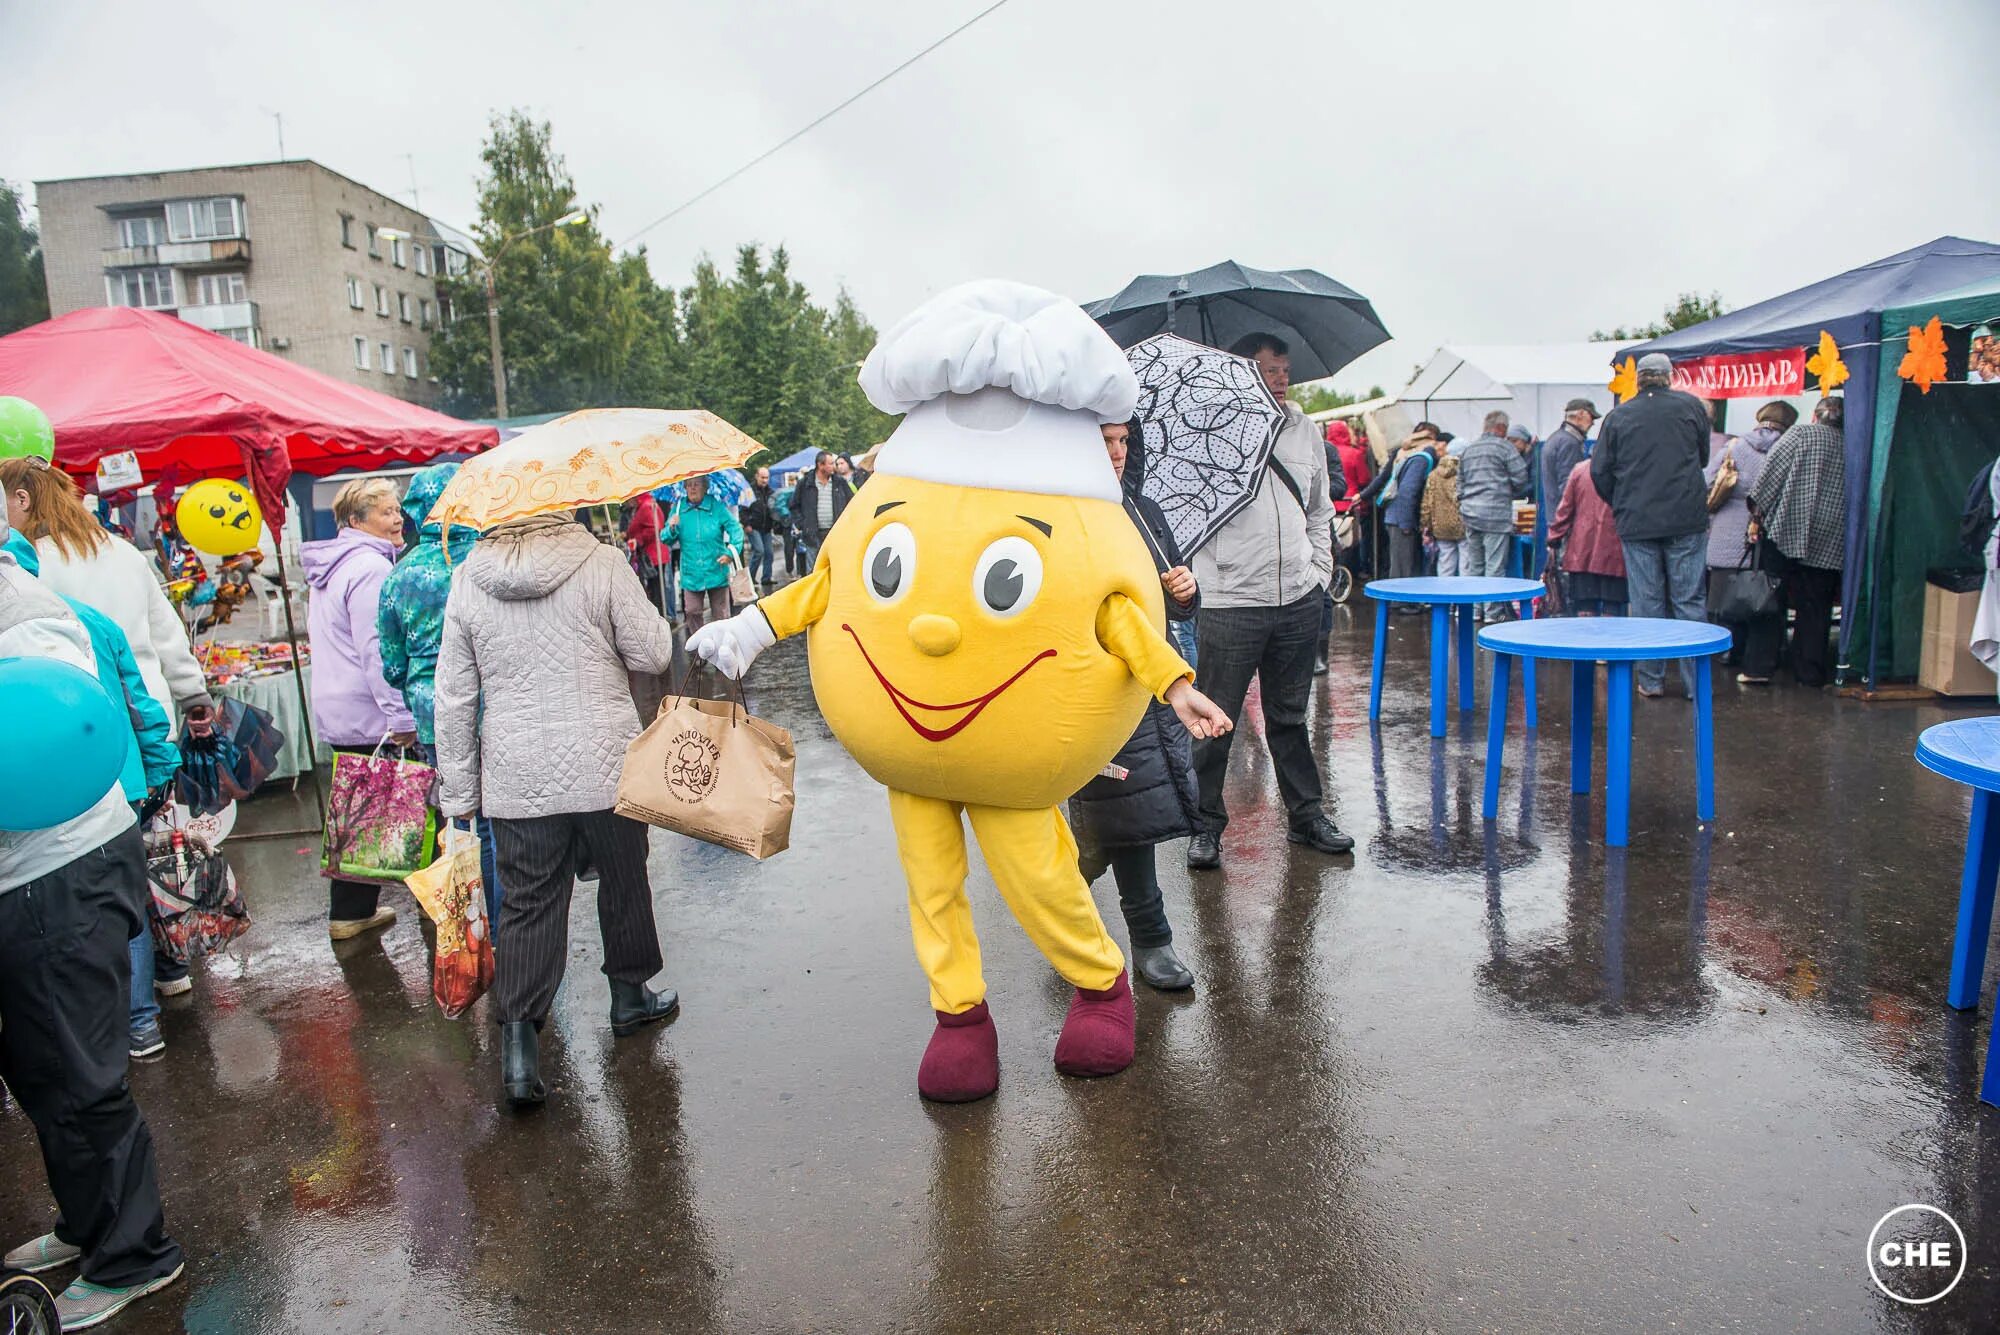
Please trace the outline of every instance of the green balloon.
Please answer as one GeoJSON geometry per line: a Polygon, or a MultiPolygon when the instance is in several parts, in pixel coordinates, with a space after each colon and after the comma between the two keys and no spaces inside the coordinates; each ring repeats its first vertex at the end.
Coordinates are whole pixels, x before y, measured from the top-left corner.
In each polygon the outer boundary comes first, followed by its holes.
{"type": "Polygon", "coordinates": [[[35,456],[52,461],[54,452],[54,435],[52,426],[46,415],[31,402],[17,397],[0,396],[0,459],[35,456]]]}

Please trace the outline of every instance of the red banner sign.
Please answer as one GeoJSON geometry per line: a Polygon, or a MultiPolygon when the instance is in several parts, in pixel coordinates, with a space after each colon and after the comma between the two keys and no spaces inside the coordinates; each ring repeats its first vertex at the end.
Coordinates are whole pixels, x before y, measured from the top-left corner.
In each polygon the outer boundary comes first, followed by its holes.
{"type": "Polygon", "coordinates": [[[1797,396],[1804,393],[1806,349],[1799,347],[1779,350],[1711,356],[1676,363],[1673,368],[1672,387],[1706,399],[1797,396]]]}

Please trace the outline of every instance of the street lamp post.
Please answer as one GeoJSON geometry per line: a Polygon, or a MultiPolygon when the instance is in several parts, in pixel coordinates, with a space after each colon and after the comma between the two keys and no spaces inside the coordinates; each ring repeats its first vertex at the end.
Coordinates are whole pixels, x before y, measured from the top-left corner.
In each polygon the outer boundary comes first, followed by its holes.
{"type": "Polygon", "coordinates": [[[503,419],[509,416],[509,410],[502,349],[496,279],[497,263],[508,247],[515,242],[538,233],[560,227],[580,224],[587,221],[588,215],[584,210],[574,210],[552,222],[503,238],[484,266],[484,281],[496,417],[503,419]]]}

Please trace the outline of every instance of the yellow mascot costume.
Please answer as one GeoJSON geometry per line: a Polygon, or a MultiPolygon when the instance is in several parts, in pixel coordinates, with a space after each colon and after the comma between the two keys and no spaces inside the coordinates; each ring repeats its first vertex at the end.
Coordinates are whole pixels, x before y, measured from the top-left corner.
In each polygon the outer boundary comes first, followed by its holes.
{"type": "Polygon", "coordinates": [[[1228,724],[1191,686],[1192,672],[1164,638],[1162,594],[1154,562],[1122,507],[1099,427],[1131,416],[1138,387],[1121,351],[1076,305],[1036,287],[986,280],[943,292],[887,332],[862,367],[859,383],[878,409],[907,415],[879,452],[877,470],[828,535],[812,573],[740,615],[697,632],[689,650],[733,677],[778,639],[807,631],[814,694],[832,730],[870,775],[885,785],[908,886],[913,938],[939,1021],[919,1069],[919,1093],[944,1102],[983,1098],[998,1087],[997,1045],[968,898],[964,823],[968,819],[1001,894],[1028,936],[1076,992],[1054,1056],[1064,1074],[1101,1077],[1124,1069],[1133,1060],[1135,1013],[1123,957],[1098,915],[1059,805],[1106,765],[1135,727],[1151,694],[1166,701],[1198,736],[1228,724]]]}

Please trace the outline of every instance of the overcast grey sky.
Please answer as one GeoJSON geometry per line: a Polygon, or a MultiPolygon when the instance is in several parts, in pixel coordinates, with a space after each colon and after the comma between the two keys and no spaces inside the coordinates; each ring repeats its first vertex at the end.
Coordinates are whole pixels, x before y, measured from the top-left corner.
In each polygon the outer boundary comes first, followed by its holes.
{"type": "MultiPolygon", "coordinates": [[[[1993,0],[1834,0],[1622,5],[1545,0],[1230,4],[1184,0],[1015,0],[734,184],[643,238],[660,281],[678,283],[702,250],[724,258],[739,241],[783,242],[817,294],[844,282],[880,327],[935,290],[975,276],[1015,277],[1089,300],[1143,272],[1184,270],[1220,260],[1320,269],[1366,293],[1397,338],[1336,378],[1336,384],[1397,386],[1438,342],[1550,342],[1652,317],[1682,289],[1716,289],[1738,306],[1945,233],[2000,240],[2000,4],[1993,0]]],[[[312,158],[387,193],[406,195],[414,175],[423,208],[462,228],[473,220],[478,149],[490,110],[518,104],[550,120],[582,193],[620,241],[982,8],[989,0],[438,2],[411,6],[0,0],[0,45],[10,56],[0,91],[0,177],[25,180],[271,159],[277,152],[271,110],[283,111],[286,155],[312,158]]]]}

